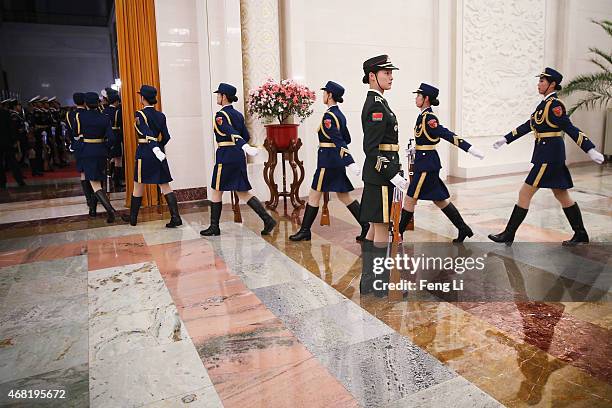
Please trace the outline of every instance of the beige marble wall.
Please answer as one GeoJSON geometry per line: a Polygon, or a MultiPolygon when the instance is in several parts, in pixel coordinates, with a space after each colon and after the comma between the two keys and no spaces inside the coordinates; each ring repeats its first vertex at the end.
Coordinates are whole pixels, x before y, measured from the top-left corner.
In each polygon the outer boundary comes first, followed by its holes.
{"type": "MultiPolygon", "coordinates": [[[[242,47],[242,60],[243,78],[244,100],[248,99],[248,91],[258,86],[270,77],[276,80],[281,80],[281,63],[279,29],[279,9],[278,0],[240,0],[240,12],[242,47]]],[[[250,132],[252,145],[262,145],[265,139],[265,128],[259,119],[252,117],[245,112],[247,125],[250,132]]],[[[265,160],[265,154],[263,151],[254,161],[259,162],[265,160]]]]}

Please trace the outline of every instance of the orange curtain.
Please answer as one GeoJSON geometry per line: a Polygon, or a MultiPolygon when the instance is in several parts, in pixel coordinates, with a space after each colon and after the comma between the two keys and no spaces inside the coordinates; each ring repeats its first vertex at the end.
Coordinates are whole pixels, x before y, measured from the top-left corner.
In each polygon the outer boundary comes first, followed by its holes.
{"type": "MultiPolygon", "coordinates": [[[[117,25],[117,36],[120,78],[122,83],[121,88],[122,104],[126,186],[126,206],[129,206],[133,188],[135,153],[137,141],[134,123],[135,111],[141,109],[140,98],[137,92],[142,84],[152,85],[158,89],[158,109],[161,109],[161,95],[159,95],[159,76],[156,33],[156,26],[154,0],[116,0],[115,4],[117,25]]],[[[146,185],[142,205],[146,206],[157,205],[160,199],[156,185],[146,185]]]]}

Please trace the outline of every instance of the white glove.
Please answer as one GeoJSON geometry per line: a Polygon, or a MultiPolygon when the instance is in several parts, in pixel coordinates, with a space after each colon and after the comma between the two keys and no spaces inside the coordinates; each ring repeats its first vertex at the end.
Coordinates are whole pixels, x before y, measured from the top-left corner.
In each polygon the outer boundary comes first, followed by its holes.
{"type": "Polygon", "coordinates": [[[485,156],[483,152],[482,152],[474,146],[472,146],[468,149],[468,153],[482,160],[485,156]]]}
{"type": "Polygon", "coordinates": [[[397,187],[401,190],[405,192],[407,191],[409,186],[409,182],[399,174],[396,174],[390,181],[397,187]]]}
{"type": "Polygon", "coordinates": [[[259,153],[259,149],[253,146],[250,146],[249,144],[245,144],[242,146],[242,150],[248,155],[251,156],[255,156],[259,153]]]}
{"type": "Polygon", "coordinates": [[[56,128],[55,127],[51,127],[51,130],[52,136],[55,136],[56,132],[56,128]]]}
{"type": "Polygon", "coordinates": [[[46,137],[47,136],[47,132],[46,131],[42,131],[41,134],[41,136],[46,137]]]}
{"type": "Polygon", "coordinates": [[[410,158],[415,151],[415,147],[413,146],[409,148],[406,148],[405,150],[406,154],[406,158],[410,158]]]}
{"type": "Polygon", "coordinates": [[[594,148],[591,148],[587,153],[592,160],[598,164],[602,164],[604,161],[604,156],[594,148]]]}
{"type": "Polygon", "coordinates": [[[351,164],[347,166],[348,170],[353,174],[356,176],[360,176],[361,174],[361,170],[360,166],[355,163],[351,163],[351,164]]]}
{"type": "Polygon", "coordinates": [[[504,145],[507,144],[507,141],[505,137],[503,137],[494,142],[493,147],[493,148],[497,150],[498,149],[504,145]]]}
{"type": "Polygon", "coordinates": [[[163,153],[159,147],[154,147],[152,150],[155,155],[160,162],[162,162],[166,157],[167,156],[163,153]]]}

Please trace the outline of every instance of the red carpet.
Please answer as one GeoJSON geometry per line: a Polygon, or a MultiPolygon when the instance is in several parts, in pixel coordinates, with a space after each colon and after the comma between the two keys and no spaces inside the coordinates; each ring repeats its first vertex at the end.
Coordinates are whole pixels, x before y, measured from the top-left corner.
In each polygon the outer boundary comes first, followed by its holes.
{"type": "MultiPolygon", "coordinates": [[[[49,180],[67,179],[71,178],[80,177],[80,173],[76,169],[76,163],[72,162],[67,167],[63,168],[57,168],[50,172],[44,172],[44,176],[32,176],[30,170],[26,168],[21,170],[23,174],[26,178],[26,180],[42,180],[40,179],[49,180]]],[[[8,182],[15,182],[11,172],[7,171],[6,173],[8,182]]]]}

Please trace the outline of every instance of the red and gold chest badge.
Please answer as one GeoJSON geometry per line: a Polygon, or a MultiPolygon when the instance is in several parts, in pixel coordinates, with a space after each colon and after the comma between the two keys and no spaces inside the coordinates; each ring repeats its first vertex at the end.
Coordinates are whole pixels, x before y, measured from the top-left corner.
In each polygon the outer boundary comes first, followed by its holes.
{"type": "Polygon", "coordinates": [[[375,112],[373,113],[372,114],[372,121],[382,121],[383,119],[383,113],[381,112],[375,112]]]}
{"type": "Polygon", "coordinates": [[[437,128],[438,124],[437,120],[436,119],[432,119],[427,122],[427,123],[429,127],[433,129],[437,128]]]}
{"type": "Polygon", "coordinates": [[[221,126],[223,122],[223,118],[221,117],[217,117],[215,118],[217,125],[221,126]]]}
{"type": "Polygon", "coordinates": [[[558,117],[561,117],[563,113],[563,108],[560,106],[558,106],[552,109],[554,115],[558,117]]]}
{"type": "Polygon", "coordinates": [[[324,125],[326,129],[330,129],[332,124],[331,121],[331,119],[325,119],[324,121],[324,125]]]}

